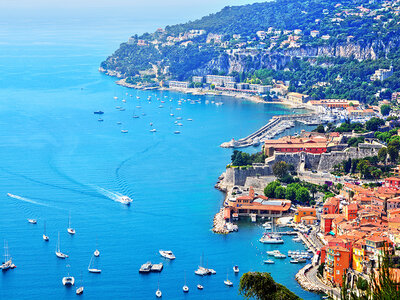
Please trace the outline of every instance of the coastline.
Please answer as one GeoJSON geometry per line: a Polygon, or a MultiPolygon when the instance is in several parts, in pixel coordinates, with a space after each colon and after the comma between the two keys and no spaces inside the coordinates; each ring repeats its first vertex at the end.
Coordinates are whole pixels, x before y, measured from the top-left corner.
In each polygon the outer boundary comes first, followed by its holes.
{"type": "Polygon", "coordinates": [[[280,98],[279,101],[265,101],[262,97],[255,95],[251,95],[243,93],[239,93],[223,91],[209,90],[205,90],[197,88],[180,88],[158,87],[147,87],[145,86],[127,83],[125,78],[119,72],[107,70],[100,67],[99,72],[103,73],[108,76],[115,77],[119,79],[115,81],[116,84],[124,87],[143,90],[148,90],[171,91],[180,92],[185,94],[200,95],[207,95],[222,96],[233,97],[239,99],[243,99],[248,100],[254,103],[271,104],[279,104],[287,106],[291,108],[303,108],[314,112],[315,108],[304,104],[300,104],[287,101],[285,98],[280,98]]]}

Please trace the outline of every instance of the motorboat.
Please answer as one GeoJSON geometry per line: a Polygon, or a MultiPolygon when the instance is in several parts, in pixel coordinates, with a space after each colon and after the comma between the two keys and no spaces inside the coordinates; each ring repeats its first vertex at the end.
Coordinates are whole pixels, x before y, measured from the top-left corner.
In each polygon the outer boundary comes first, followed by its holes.
{"type": "Polygon", "coordinates": [[[99,257],[100,255],[99,249],[98,251],[97,249],[95,250],[93,255],[96,257],[99,257]]]}
{"type": "Polygon", "coordinates": [[[152,262],[145,262],[147,263],[143,264],[139,270],[139,273],[147,273],[151,271],[152,264],[150,263],[152,262]]]}
{"type": "Polygon", "coordinates": [[[104,120],[100,118],[98,120],[99,122],[103,122],[104,120]]]}
{"type": "Polygon", "coordinates": [[[278,250],[274,250],[270,251],[266,251],[267,254],[271,256],[273,256],[280,253],[280,251],[278,250]]]}
{"type": "Polygon", "coordinates": [[[281,253],[277,253],[279,254],[275,254],[274,257],[277,258],[282,259],[286,258],[286,255],[281,253]]]}
{"type": "Polygon", "coordinates": [[[139,118],[139,116],[137,115],[133,115],[133,118],[139,118]]]}
{"type": "Polygon", "coordinates": [[[133,200],[127,196],[122,196],[119,198],[119,202],[124,203],[122,204],[130,205],[131,202],[132,204],[133,200]]]}
{"type": "Polygon", "coordinates": [[[198,284],[197,287],[197,289],[202,290],[203,290],[204,287],[200,284],[198,284]]]}
{"type": "Polygon", "coordinates": [[[298,264],[300,262],[296,259],[292,259],[291,258],[290,263],[294,264],[298,264]]]}
{"type": "Polygon", "coordinates": [[[151,129],[150,132],[156,132],[156,129],[151,129]]]}
{"type": "Polygon", "coordinates": [[[159,250],[160,255],[163,257],[168,259],[173,260],[176,258],[172,251],[170,250],[159,250]]]}
{"type": "Polygon", "coordinates": [[[28,222],[31,224],[37,224],[37,223],[36,219],[28,219],[28,222]]]}
{"type": "Polygon", "coordinates": [[[263,264],[274,264],[275,262],[273,260],[269,259],[267,260],[262,261],[265,263],[263,264]]]}
{"type": "Polygon", "coordinates": [[[94,111],[94,114],[100,114],[100,115],[105,113],[102,111],[94,111]]]}
{"type": "Polygon", "coordinates": [[[187,121],[193,121],[193,119],[189,118],[188,117],[187,121]]]}
{"type": "Polygon", "coordinates": [[[70,286],[74,285],[75,281],[74,277],[70,276],[65,276],[67,277],[63,277],[62,282],[64,286],[70,286]]]}
{"type": "Polygon", "coordinates": [[[300,237],[297,237],[292,239],[294,242],[302,242],[302,239],[300,237]]]}
{"type": "Polygon", "coordinates": [[[118,110],[122,111],[125,111],[125,108],[121,108],[118,110]]]}
{"type": "Polygon", "coordinates": [[[121,133],[128,133],[128,130],[121,130],[121,133]]]}
{"type": "Polygon", "coordinates": [[[217,272],[213,269],[208,269],[208,270],[211,275],[215,275],[216,273],[217,272]]]}
{"type": "Polygon", "coordinates": [[[263,227],[267,230],[271,230],[272,228],[271,223],[269,222],[267,222],[263,224],[263,227]]]}
{"type": "Polygon", "coordinates": [[[58,238],[57,247],[55,253],[58,258],[64,259],[69,257],[68,255],[61,252],[60,247],[60,235],[58,232],[58,238]]]}
{"type": "Polygon", "coordinates": [[[178,131],[174,131],[174,134],[180,134],[182,132],[178,131]]]}
{"type": "Polygon", "coordinates": [[[239,268],[236,264],[233,268],[234,273],[239,273],[239,268]]]}

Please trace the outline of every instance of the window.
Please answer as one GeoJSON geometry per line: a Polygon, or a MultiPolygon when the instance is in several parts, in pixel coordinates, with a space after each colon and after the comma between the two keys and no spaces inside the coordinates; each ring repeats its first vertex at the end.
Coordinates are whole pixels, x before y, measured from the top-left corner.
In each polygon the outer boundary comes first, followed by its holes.
{"type": "Polygon", "coordinates": [[[336,272],[337,275],[340,275],[340,271],[338,269],[336,272]]]}

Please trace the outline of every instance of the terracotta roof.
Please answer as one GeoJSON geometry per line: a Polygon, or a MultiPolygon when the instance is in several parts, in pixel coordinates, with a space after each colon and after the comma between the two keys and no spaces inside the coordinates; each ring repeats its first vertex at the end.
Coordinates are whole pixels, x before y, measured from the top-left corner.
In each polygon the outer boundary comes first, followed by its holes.
{"type": "Polygon", "coordinates": [[[301,218],[303,220],[317,220],[317,217],[311,216],[306,216],[301,218]]]}

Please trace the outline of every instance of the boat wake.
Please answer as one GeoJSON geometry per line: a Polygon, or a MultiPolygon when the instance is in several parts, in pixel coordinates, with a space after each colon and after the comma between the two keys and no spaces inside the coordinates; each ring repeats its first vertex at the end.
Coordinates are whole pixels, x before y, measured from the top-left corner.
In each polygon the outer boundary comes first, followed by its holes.
{"type": "Polygon", "coordinates": [[[122,198],[125,196],[117,192],[113,192],[103,188],[97,186],[93,186],[96,190],[98,192],[104,196],[116,202],[118,202],[123,203],[122,198]]]}
{"type": "Polygon", "coordinates": [[[38,202],[34,200],[24,197],[8,193],[7,195],[8,197],[23,201],[29,203],[42,206],[53,208],[56,208],[52,206],[44,203],[38,202]]]}

